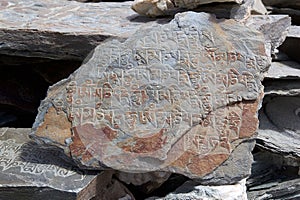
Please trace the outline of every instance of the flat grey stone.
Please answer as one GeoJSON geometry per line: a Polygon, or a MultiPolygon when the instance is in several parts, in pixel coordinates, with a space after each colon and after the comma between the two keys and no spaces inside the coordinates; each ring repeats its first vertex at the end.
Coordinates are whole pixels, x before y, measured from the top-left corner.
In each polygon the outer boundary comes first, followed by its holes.
{"type": "Polygon", "coordinates": [[[293,163],[289,162],[289,157],[285,154],[280,154],[269,151],[260,150],[254,154],[254,162],[252,166],[252,172],[251,177],[247,179],[247,195],[249,200],[255,200],[260,199],[265,200],[269,200],[294,199],[299,199],[300,193],[299,165],[298,166],[293,163]]]}
{"type": "Polygon", "coordinates": [[[127,38],[143,25],[164,21],[164,19],[155,21],[145,18],[137,16],[130,8],[132,2],[118,2],[82,3],[74,1],[60,0],[46,0],[42,1],[36,0],[11,0],[0,2],[0,36],[1,40],[0,47],[0,54],[28,57],[39,57],[55,59],[76,60],[82,61],[91,50],[108,38],[127,38]]]}
{"type": "Polygon", "coordinates": [[[296,96],[295,97],[281,96],[271,97],[265,98],[264,106],[259,115],[260,123],[257,138],[257,142],[260,147],[271,151],[279,154],[288,155],[292,158],[296,159],[300,159],[300,148],[299,150],[300,142],[300,115],[299,117],[300,109],[300,98],[296,96]]]}
{"type": "Polygon", "coordinates": [[[255,145],[255,141],[254,138],[251,142],[251,140],[244,143],[242,143],[238,146],[236,148],[232,153],[228,159],[212,172],[209,174],[203,177],[199,180],[195,179],[194,180],[199,182],[200,184],[207,185],[219,185],[234,184],[241,180],[246,178],[250,176],[251,172],[251,165],[253,161],[253,157],[251,153],[255,145]],[[236,174],[237,170],[239,175],[236,174]]]}
{"type": "Polygon", "coordinates": [[[266,78],[279,79],[300,79],[300,64],[296,62],[290,61],[284,61],[280,62],[272,62],[270,67],[266,75],[266,78]]]}
{"type": "Polygon", "coordinates": [[[290,180],[289,181],[285,181],[275,182],[272,184],[265,185],[265,189],[259,189],[252,191],[247,192],[248,199],[251,200],[258,200],[256,199],[265,200],[276,200],[287,199],[296,200],[300,198],[300,178],[296,179],[290,180]]]}

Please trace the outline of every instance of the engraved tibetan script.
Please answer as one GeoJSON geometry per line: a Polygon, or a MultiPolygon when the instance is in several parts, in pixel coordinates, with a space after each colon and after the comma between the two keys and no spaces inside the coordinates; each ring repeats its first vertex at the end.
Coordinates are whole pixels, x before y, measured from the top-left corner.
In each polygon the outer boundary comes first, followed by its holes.
{"type": "Polygon", "coordinates": [[[109,167],[121,170],[134,171],[150,171],[159,169],[174,168],[180,173],[191,175],[202,175],[209,172],[194,172],[190,169],[183,169],[180,165],[196,155],[198,163],[208,156],[218,156],[223,158],[212,164],[211,170],[227,159],[234,148],[233,142],[242,138],[251,136],[255,131],[257,124],[256,116],[257,106],[262,94],[262,89],[260,81],[262,77],[260,71],[266,68],[269,62],[264,52],[263,37],[257,32],[232,21],[224,22],[218,22],[207,14],[184,13],[176,15],[175,19],[168,24],[154,27],[140,31],[123,43],[116,41],[111,41],[97,47],[90,60],[72,75],[51,101],[57,112],[65,112],[68,119],[72,122],[73,142],[70,146],[73,156],[78,155],[78,144],[88,147],[89,155],[109,167]],[[243,34],[252,36],[244,39],[243,34]],[[245,120],[255,122],[249,125],[245,120]],[[152,162],[144,161],[151,158],[152,162]]]}

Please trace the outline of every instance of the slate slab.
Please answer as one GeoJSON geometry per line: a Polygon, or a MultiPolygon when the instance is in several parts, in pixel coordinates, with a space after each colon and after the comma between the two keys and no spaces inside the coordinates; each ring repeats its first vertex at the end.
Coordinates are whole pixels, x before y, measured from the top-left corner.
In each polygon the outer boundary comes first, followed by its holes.
{"type": "Polygon", "coordinates": [[[109,171],[101,172],[89,172],[81,170],[70,160],[66,162],[67,158],[59,149],[52,147],[44,147],[33,142],[28,136],[30,128],[21,128],[17,129],[11,128],[0,128],[0,199],[23,200],[28,200],[37,199],[35,200],[49,199],[49,197],[54,200],[89,200],[96,197],[102,199],[114,199],[124,197],[128,195],[131,199],[135,199],[130,192],[119,182],[111,177],[113,172],[109,171]]]}
{"type": "Polygon", "coordinates": [[[217,20],[211,14],[187,12],[178,14],[169,24],[150,27],[142,29],[123,43],[116,40],[107,42],[97,47],[89,56],[81,67],[68,78],[50,87],[47,98],[42,102],[33,129],[32,137],[49,144],[55,145],[65,150],[77,162],[80,167],[96,169],[111,168],[127,172],[169,171],[183,174],[192,178],[199,178],[210,173],[226,160],[234,149],[241,143],[248,140],[256,132],[258,124],[257,112],[263,95],[261,81],[270,64],[270,59],[265,52],[264,39],[261,33],[233,20],[217,20]]]}
{"type": "Polygon", "coordinates": [[[58,60],[74,60],[81,61],[87,56],[89,52],[106,39],[111,38],[127,38],[143,25],[164,21],[164,19],[156,20],[150,20],[144,17],[138,17],[130,7],[133,2],[112,2],[90,3],[82,3],[74,1],[62,0],[46,0],[42,1],[36,0],[28,0],[22,1],[16,0],[0,1],[0,35],[1,41],[0,50],[0,54],[11,55],[9,56],[37,57],[48,58],[58,60]]]}

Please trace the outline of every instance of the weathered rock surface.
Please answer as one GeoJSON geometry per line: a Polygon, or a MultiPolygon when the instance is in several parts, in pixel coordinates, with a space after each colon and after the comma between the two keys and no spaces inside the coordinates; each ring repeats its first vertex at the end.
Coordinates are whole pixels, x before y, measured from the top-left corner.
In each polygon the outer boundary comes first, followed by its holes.
{"type": "Polygon", "coordinates": [[[249,200],[255,200],[260,199],[265,200],[274,199],[278,200],[285,199],[299,199],[300,195],[300,188],[299,167],[291,166],[289,162],[286,162],[288,157],[286,157],[282,154],[277,154],[266,151],[260,151],[254,154],[254,158],[255,162],[253,164],[251,177],[247,181],[247,195],[249,200]]]}
{"type": "Polygon", "coordinates": [[[284,61],[280,62],[272,62],[270,67],[266,76],[266,78],[279,79],[300,79],[300,64],[296,62],[290,61],[284,61]]]}
{"type": "Polygon", "coordinates": [[[97,197],[109,197],[99,199],[114,199],[124,197],[129,194],[133,198],[131,194],[122,184],[117,181],[112,179],[112,172],[102,172],[98,175],[95,173],[88,173],[79,169],[74,167],[74,163],[65,161],[65,156],[61,151],[56,148],[46,148],[32,142],[28,137],[29,129],[0,128],[0,199],[29,199],[48,199],[50,195],[52,199],[56,200],[61,199],[76,199],[85,200],[97,197]],[[107,188],[105,193],[103,189],[100,193],[99,188],[107,188]]]}
{"type": "Polygon", "coordinates": [[[191,181],[188,181],[173,192],[162,198],[157,197],[153,197],[146,199],[149,200],[172,200],[193,199],[201,199],[218,200],[222,199],[223,200],[247,200],[246,187],[245,185],[246,181],[245,179],[234,185],[212,186],[205,186],[199,185],[195,182],[191,181]]]}
{"type": "Polygon", "coordinates": [[[286,39],[279,49],[286,54],[292,59],[297,62],[300,63],[300,54],[298,50],[299,49],[300,39],[300,26],[291,26],[286,39]]]}
{"type": "Polygon", "coordinates": [[[130,8],[131,2],[122,2],[114,3],[110,2],[92,3],[82,3],[74,1],[58,0],[46,0],[42,1],[36,0],[28,0],[24,1],[14,0],[0,1],[0,35],[1,41],[0,50],[0,54],[13,56],[34,57],[39,57],[64,60],[77,60],[81,61],[86,57],[88,53],[104,40],[108,38],[126,38],[136,31],[142,25],[165,21],[165,19],[158,20],[155,22],[145,18],[138,17],[130,8]]]}
{"type": "Polygon", "coordinates": [[[251,153],[252,149],[253,150],[255,143],[254,139],[246,142],[242,143],[238,146],[236,148],[232,153],[228,159],[212,172],[206,175],[200,179],[195,179],[195,181],[202,183],[200,184],[209,185],[219,185],[234,184],[241,180],[246,178],[250,176],[251,172],[251,165],[253,161],[253,157],[251,153]]]}
{"type": "Polygon", "coordinates": [[[255,28],[255,29],[260,31],[264,34],[266,41],[266,46],[268,55],[274,54],[279,46],[283,43],[287,36],[289,32],[289,28],[291,27],[291,18],[287,15],[252,15],[252,16],[248,18],[245,22],[246,25],[255,28]]]}
{"type": "Polygon", "coordinates": [[[299,150],[300,142],[300,96],[276,96],[274,97],[269,97],[265,98],[264,103],[264,109],[261,110],[260,115],[260,126],[258,131],[257,142],[260,147],[279,154],[282,154],[291,158],[292,159],[298,159],[300,165],[300,148],[299,150]]]}
{"type": "Polygon", "coordinates": [[[257,112],[262,96],[262,87],[260,82],[269,65],[269,59],[265,52],[263,35],[258,32],[232,20],[227,21],[219,20],[208,14],[188,12],[176,15],[171,23],[141,30],[123,43],[116,40],[104,43],[96,48],[84,65],[68,78],[51,87],[48,92],[48,97],[42,102],[33,129],[32,136],[50,144],[54,144],[64,149],[82,167],[100,169],[108,167],[127,172],[169,171],[183,174],[192,178],[199,178],[211,172],[224,162],[235,148],[254,134],[258,125],[257,112]]]}

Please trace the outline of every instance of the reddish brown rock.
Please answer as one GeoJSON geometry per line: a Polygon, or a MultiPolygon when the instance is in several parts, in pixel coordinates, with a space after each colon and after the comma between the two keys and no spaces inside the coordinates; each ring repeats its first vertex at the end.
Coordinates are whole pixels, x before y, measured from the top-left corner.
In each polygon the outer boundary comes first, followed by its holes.
{"type": "MultiPolygon", "coordinates": [[[[138,173],[139,172],[164,171],[180,173],[193,178],[200,178],[212,172],[231,156],[235,148],[250,138],[255,132],[258,126],[257,111],[263,95],[261,81],[269,65],[269,58],[265,52],[263,34],[232,20],[218,20],[209,14],[188,12],[176,15],[174,20],[167,24],[142,29],[123,43],[115,40],[107,42],[97,47],[86,62],[67,79],[56,84],[49,89],[48,96],[42,103],[33,130],[33,137],[38,138],[42,133],[46,133],[46,125],[51,123],[47,117],[48,113],[57,112],[50,121],[65,120],[66,116],[71,123],[67,122],[61,131],[68,129],[73,133],[71,137],[52,137],[56,134],[43,135],[40,139],[47,143],[56,145],[63,138],[65,142],[64,148],[80,166],[95,169],[111,168],[121,171],[138,173]]],[[[239,176],[239,171],[234,175],[239,176]]]]}

